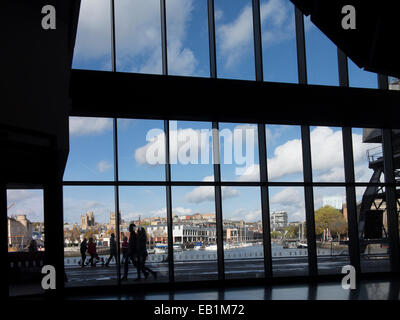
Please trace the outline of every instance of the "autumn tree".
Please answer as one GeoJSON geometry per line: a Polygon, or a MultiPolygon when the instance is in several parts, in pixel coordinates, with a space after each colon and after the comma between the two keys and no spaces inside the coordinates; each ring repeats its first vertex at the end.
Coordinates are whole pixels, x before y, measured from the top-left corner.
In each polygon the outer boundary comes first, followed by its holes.
{"type": "Polygon", "coordinates": [[[327,205],[315,211],[315,231],[317,236],[321,236],[326,228],[330,229],[331,236],[336,235],[339,239],[341,234],[342,235],[347,233],[347,224],[341,212],[335,208],[331,207],[332,206],[327,205]]]}

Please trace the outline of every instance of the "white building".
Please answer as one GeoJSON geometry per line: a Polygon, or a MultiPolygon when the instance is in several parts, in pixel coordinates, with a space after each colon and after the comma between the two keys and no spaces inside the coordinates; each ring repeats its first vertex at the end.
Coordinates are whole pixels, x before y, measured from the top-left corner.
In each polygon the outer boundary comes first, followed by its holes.
{"type": "Polygon", "coordinates": [[[275,211],[277,212],[272,212],[270,218],[270,223],[272,230],[274,230],[278,228],[283,228],[287,227],[288,223],[288,215],[286,211],[275,211]]]}

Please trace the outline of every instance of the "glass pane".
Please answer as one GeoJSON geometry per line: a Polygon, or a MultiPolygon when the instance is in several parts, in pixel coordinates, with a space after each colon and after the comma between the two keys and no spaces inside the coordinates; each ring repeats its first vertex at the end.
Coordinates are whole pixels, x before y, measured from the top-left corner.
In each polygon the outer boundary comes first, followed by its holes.
{"type": "Polygon", "coordinates": [[[72,67],[78,69],[111,71],[111,37],[110,0],[82,0],[80,8],[79,19],[72,67]]]}
{"type": "Polygon", "coordinates": [[[264,277],[263,237],[262,228],[260,187],[224,187],[222,193],[223,227],[224,253],[225,265],[225,276],[228,279],[241,278],[255,278],[264,277]]]}
{"type": "Polygon", "coordinates": [[[172,187],[172,199],[174,256],[175,276],[176,281],[209,280],[218,280],[217,254],[216,235],[216,228],[214,187],[210,186],[200,186],[198,187],[172,187]]]}
{"type": "Polygon", "coordinates": [[[308,257],[306,227],[304,193],[303,187],[269,187],[271,241],[273,265],[273,276],[283,276],[308,275],[308,257]]]}
{"type": "Polygon", "coordinates": [[[149,0],[145,1],[137,0],[120,0],[115,2],[116,53],[117,71],[124,72],[146,73],[153,74],[162,74],[161,44],[161,30],[160,7],[160,1],[156,0],[149,0]]]}
{"type": "Polygon", "coordinates": [[[383,166],[381,133],[381,129],[363,128],[365,129],[357,128],[353,128],[352,131],[353,149],[355,180],[357,182],[383,182],[383,166]]]}
{"type": "Polygon", "coordinates": [[[387,222],[386,203],[385,197],[386,195],[384,187],[370,185],[367,187],[356,187],[358,222],[360,246],[360,254],[361,268],[362,272],[390,272],[390,263],[387,222]]]}
{"type": "Polygon", "coordinates": [[[301,126],[277,125],[266,125],[267,157],[268,179],[270,181],[282,181],[299,182],[303,181],[303,166],[302,151],[301,130],[301,126]]]}
{"type": "Polygon", "coordinates": [[[65,181],[97,181],[114,180],[113,134],[113,119],[104,118],[69,117],[70,143],[70,150],[64,176],[65,181]]]}
{"type": "Polygon", "coordinates": [[[236,1],[222,0],[215,0],[215,7],[216,40],[217,52],[217,65],[219,78],[226,78],[248,80],[255,80],[253,35],[252,12],[252,2],[249,0],[236,1]]]}
{"type": "Polygon", "coordinates": [[[400,80],[399,78],[389,77],[389,89],[392,90],[400,90],[400,80]]]}
{"type": "Polygon", "coordinates": [[[296,36],[295,31],[294,5],[288,1],[282,0],[261,0],[261,14],[263,57],[264,79],[266,81],[298,83],[297,62],[296,36]]]}
{"type": "Polygon", "coordinates": [[[30,189],[7,189],[7,196],[8,237],[9,289],[10,296],[16,296],[45,293],[41,286],[42,276],[41,269],[44,264],[44,240],[45,235],[44,230],[43,191],[30,189]]]}
{"type": "Polygon", "coordinates": [[[208,26],[207,1],[167,1],[166,7],[167,15],[167,22],[168,72],[172,75],[195,76],[209,77],[209,61],[208,38],[208,26]]]}
{"type": "Polygon", "coordinates": [[[375,89],[379,87],[378,86],[377,74],[372,72],[366,71],[360,68],[350,59],[348,59],[348,61],[349,83],[350,87],[371,88],[375,89]]]}
{"type": "Polygon", "coordinates": [[[312,161],[313,178],[314,182],[344,182],[344,166],[343,147],[342,132],[341,128],[331,127],[311,127],[310,130],[311,151],[312,161]]]}
{"type": "Polygon", "coordinates": [[[79,286],[114,285],[117,283],[116,247],[116,222],[114,192],[114,187],[103,186],[89,187],[77,187],[64,187],[64,262],[65,272],[68,279],[66,286],[74,287],[79,286]]]}
{"type": "Polygon", "coordinates": [[[183,181],[214,181],[213,165],[212,160],[212,126],[210,122],[170,121],[169,135],[170,139],[170,152],[171,174],[172,180],[183,181]]]}
{"type": "Polygon", "coordinates": [[[165,181],[165,137],[163,121],[157,120],[118,119],[117,128],[118,126],[118,146],[119,180],[138,181],[150,180],[165,181]]]}
{"type": "Polygon", "coordinates": [[[221,176],[222,181],[239,181],[243,182],[248,181],[260,181],[260,176],[258,144],[258,132],[257,125],[251,124],[220,123],[219,126],[220,146],[221,176]]]}
{"type": "Polygon", "coordinates": [[[120,231],[121,253],[121,275],[128,277],[123,283],[133,282],[139,277],[147,282],[161,281],[162,282],[168,281],[169,277],[167,256],[168,250],[168,240],[166,205],[166,192],[165,187],[140,186],[136,187],[120,187],[119,191],[121,218],[120,231]],[[133,259],[136,265],[131,264],[132,260],[129,251],[129,242],[130,236],[129,227],[132,222],[136,225],[136,238],[140,249],[137,254],[133,259]],[[138,229],[144,228],[144,232],[138,229]]]}
{"type": "Polygon", "coordinates": [[[326,85],[337,86],[339,83],[337,57],[337,48],[334,43],[312,23],[309,16],[304,18],[305,26],[305,32],[307,72],[308,84],[326,85]]]}
{"type": "Polygon", "coordinates": [[[343,266],[350,264],[348,248],[347,204],[346,206],[345,188],[341,187],[322,187],[318,188],[314,188],[315,232],[316,236],[317,252],[318,274],[340,274],[343,266]]]}

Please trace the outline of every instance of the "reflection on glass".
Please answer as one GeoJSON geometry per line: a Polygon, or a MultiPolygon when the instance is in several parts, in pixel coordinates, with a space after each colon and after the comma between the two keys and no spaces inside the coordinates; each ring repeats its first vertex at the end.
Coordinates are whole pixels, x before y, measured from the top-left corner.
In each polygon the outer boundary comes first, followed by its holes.
{"type": "Polygon", "coordinates": [[[400,80],[399,78],[389,77],[389,90],[400,90],[400,80]]]}
{"type": "Polygon", "coordinates": [[[214,181],[213,165],[212,160],[212,126],[210,122],[170,121],[169,135],[170,141],[170,152],[171,174],[172,180],[179,181],[214,181]]]}
{"type": "Polygon", "coordinates": [[[166,5],[167,23],[168,73],[172,75],[209,77],[208,27],[207,1],[167,1],[166,5]]]}
{"type": "Polygon", "coordinates": [[[302,151],[301,130],[300,126],[282,125],[266,125],[267,157],[268,181],[278,181],[303,182],[303,166],[302,151]]]}
{"type": "Polygon", "coordinates": [[[249,182],[260,181],[260,176],[258,144],[258,129],[256,124],[219,123],[220,146],[221,176],[222,181],[228,181],[249,182]]]}
{"type": "Polygon", "coordinates": [[[215,7],[216,42],[218,77],[225,78],[248,80],[255,80],[254,67],[254,56],[252,10],[252,2],[249,0],[236,1],[222,0],[215,0],[215,7]]]}
{"type": "Polygon", "coordinates": [[[114,245],[114,240],[116,240],[116,222],[114,192],[113,187],[81,187],[64,187],[64,263],[65,271],[68,281],[65,285],[70,287],[83,286],[110,285],[117,283],[116,259],[115,254],[109,261],[109,257],[116,251],[114,245]],[[111,239],[113,233],[115,238],[111,239]]]}
{"type": "Polygon", "coordinates": [[[115,19],[117,71],[154,74],[162,74],[161,45],[161,30],[160,7],[160,1],[156,0],[149,0],[145,1],[137,0],[120,0],[115,2],[115,19]]]}
{"type": "Polygon", "coordinates": [[[165,137],[163,121],[157,120],[118,119],[117,125],[118,129],[118,146],[119,180],[142,181],[150,180],[165,181],[165,137]]]}
{"type": "Polygon", "coordinates": [[[222,187],[223,230],[224,253],[225,269],[225,276],[228,279],[241,278],[253,278],[264,277],[263,242],[262,227],[261,206],[260,189],[257,187],[222,187]]]}
{"type": "Polygon", "coordinates": [[[360,68],[350,59],[348,59],[349,84],[350,87],[370,88],[374,89],[378,88],[378,84],[377,75],[374,73],[367,71],[364,70],[360,68]]]}
{"type": "Polygon", "coordinates": [[[352,131],[353,153],[354,162],[355,182],[370,182],[372,183],[383,182],[383,169],[382,136],[381,129],[363,128],[365,129],[357,128],[353,128],[352,131]]]}
{"type": "Polygon", "coordinates": [[[9,288],[10,296],[14,296],[43,293],[44,292],[41,286],[41,268],[44,264],[44,254],[45,248],[44,243],[45,239],[44,226],[43,199],[43,191],[31,189],[7,189],[7,221],[8,238],[7,243],[8,247],[9,279],[9,288]]]}
{"type": "Polygon", "coordinates": [[[310,137],[312,162],[313,178],[314,182],[344,182],[344,166],[343,147],[342,132],[341,128],[331,127],[311,127],[310,137]]]}
{"type": "Polygon", "coordinates": [[[350,264],[348,248],[348,226],[347,209],[345,191],[344,187],[322,187],[318,188],[314,188],[314,208],[315,230],[317,250],[318,274],[340,274],[343,266],[350,264]]]}
{"type": "Polygon", "coordinates": [[[386,195],[385,188],[381,186],[370,185],[366,187],[356,187],[357,203],[358,228],[359,234],[361,268],[362,272],[381,272],[390,271],[389,249],[388,238],[386,203],[386,195]]]}
{"type": "Polygon", "coordinates": [[[64,181],[100,181],[113,180],[114,176],[113,137],[113,120],[107,118],[69,117],[70,143],[70,150],[64,176],[64,181]]]}
{"type": "Polygon", "coordinates": [[[305,213],[304,190],[302,187],[269,187],[270,217],[271,242],[273,265],[273,276],[287,276],[308,275],[308,258],[307,241],[305,213]]]}
{"type": "Polygon", "coordinates": [[[173,235],[174,255],[174,268],[176,281],[207,280],[218,280],[217,253],[216,234],[215,199],[213,186],[200,186],[198,187],[172,187],[172,194],[173,235]]]}
{"type": "Polygon", "coordinates": [[[166,206],[166,194],[165,187],[140,186],[134,187],[120,187],[119,191],[120,209],[120,220],[121,270],[121,275],[127,278],[123,283],[129,283],[134,281],[140,277],[144,282],[164,281],[168,281],[169,277],[168,268],[168,236],[166,206]],[[131,235],[129,228],[132,223],[136,225],[135,231],[138,247],[137,256],[132,259],[137,265],[135,266],[131,264],[132,260],[129,253],[129,240],[131,235]],[[141,239],[140,227],[145,230],[141,239]],[[142,267],[138,272],[138,265],[142,267]]]}
{"type": "Polygon", "coordinates": [[[305,36],[307,61],[307,75],[309,84],[326,85],[337,86],[339,83],[337,57],[337,48],[331,40],[326,37],[311,21],[309,16],[304,18],[305,28],[305,36]]]}
{"type": "Polygon", "coordinates": [[[82,0],[81,2],[76,40],[73,59],[73,68],[80,69],[94,70],[111,71],[111,40],[110,4],[110,0],[82,0]]]}
{"type": "Polygon", "coordinates": [[[261,0],[261,16],[262,36],[264,79],[266,81],[298,83],[297,66],[296,39],[295,31],[294,8],[293,4],[288,1],[282,0],[261,0]]]}

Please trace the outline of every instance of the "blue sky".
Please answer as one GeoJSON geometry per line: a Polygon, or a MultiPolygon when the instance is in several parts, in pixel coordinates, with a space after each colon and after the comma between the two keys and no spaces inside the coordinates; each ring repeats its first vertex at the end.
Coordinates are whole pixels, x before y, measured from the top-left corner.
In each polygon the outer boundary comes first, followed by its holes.
{"type": "MultiPolygon", "coordinates": [[[[118,0],[116,4],[117,71],[161,74],[160,10],[158,0],[118,0]]],[[[167,0],[168,53],[170,74],[209,77],[209,72],[207,16],[206,0],[167,0]]],[[[251,8],[251,0],[228,1],[224,0],[215,0],[218,76],[224,78],[254,80],[253,43],[251,8]]],[[[81,180],[110,181],[114,179],[113,136],[113,120],[100,118],[70,118],[70,153],[63,180],[81,180]]],[[[297,65],[294,26],[294,9],[289,0],[261,0],[261,11],[263,42],[264,76],[266,81],[297,83],[297,65]]],[[[110,23],[109,0],[83,0],[81,10],[73,64],[74,68],[111,71],[110,23]]],[[[156,129],[150,138],[162,137],[163,121],[149,120],[126,120],[118,119],[118,132],[119,180],[132,180],[163,181],[165,177],[164,165],[147,164],[143,158],[152,142],[145,139],[149,130],[156,129]]],[[[303,178],[301,158],[301,143],[300,126],[266,125],[269,178],[272,181],[301,182],[303,178]]],[[[339,128],[313,127],[311,132],[313,159],[313,174],[316,181],[343,181],[343,157],[341,153],[341,132],[339,128]]],[[[308,77],[310,84],[338,85],[336,47],[306,17],[305,22],[308,77]]],[[[79,218],[85,211],[94,210],[98,220],[107,221],[109,212],[114,210],[114,191],[112,187],[65,187],[65,222],[79,222],[79,218]]],[[[165,212],[165,190],[161,187],[128,188],[121,191],[121,206],[122,214],[132,218],[165,212]]],[[[250,188],[227,187],[223,192],[224,217],[255,219],[260,212],[259,192],[250,188]]],[[[212,188],[208,187],[174,187],[173,192],[173,209],[177,212],[193,212],[211,213],[215,211],[212,188]]],[[[290,221],[300,220],[303,205],[302,188],[270,188],[271,210],[288,209],[290,221]]],[[[258,181],[258,145],[254,143],[254,162],[245,164],[221,165],[221,173],[223,181],[258,181]]],[[[210,164],[172,165],[171,172],[173,180],[213,181],[213,168],[210,164]]],[[[357,181],[368,181],[370,176],[367,166],[365,151],[375,145],[362,144],[362,129],[353,129],[357,181]]],[[[349,61],[350,86],[377,88],[376,75],[362,70],[349,61]]],[[[176,131],[193,138],[203,129],[211,129],[211,123],[199,123],[178,121],[176,131]]],[[[221,124],[220,129],[236,130],[243,133],[256,127],[250,124],[221,124]]],[[[211,160],[211,144],[199,146],[199,154],[208,151],[211,160]]],[[[247,145],[245,139],[238,145],[245,151],[247,145]]],[[[225,147],[225,140],[221,138],[221,149],[225,147]]]]}

